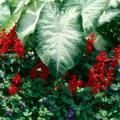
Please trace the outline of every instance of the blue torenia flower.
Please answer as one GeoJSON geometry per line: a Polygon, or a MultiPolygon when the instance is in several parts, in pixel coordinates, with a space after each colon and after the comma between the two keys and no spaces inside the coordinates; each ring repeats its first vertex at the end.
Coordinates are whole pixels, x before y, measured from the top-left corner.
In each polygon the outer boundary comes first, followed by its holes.
{"type": "Polygon", "coordinates": [[[6,112],[6,115],[11,117],[13,114],[13,113],[9,108],[6,112]]]}
{"type": "Polygon", "coordinates": [[[25,105],[21,103],[19,106],[19,109],[22,110],[24,109],[25,105]]]}
{"type": "Polygon", "coordinates": [[[75,120],[73,119],[74,115],[74,109],[70,107],[68,110],[68,112],[66,120],[75,120]]]}

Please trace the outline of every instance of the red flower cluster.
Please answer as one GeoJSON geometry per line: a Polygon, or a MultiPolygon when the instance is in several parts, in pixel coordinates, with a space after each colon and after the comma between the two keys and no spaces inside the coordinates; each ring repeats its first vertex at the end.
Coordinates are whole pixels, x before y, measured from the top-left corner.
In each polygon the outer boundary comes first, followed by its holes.
{"type": "Polygon", "coordinates": [[[114,54],[114,57],[111,59],[108,58],[106,52],[100,52],[100,56],[99,54],[96,58],[97,63],[94,65],[92,67],[89,72],[89,76],[88,81],[85,85],[91,87],[92,87],[92,94],[97,93],[101,90],[103,91],[106,90],[106,89],[109,85],[110,87],[111,81],[115,79],[114,76],[115,68],[119,66],[119,64],[118,60],[120,57],[120,46],[119,46],[113,50],[114,54]]]}
{"type": "MultiPolygon", "coordinates": [[[[107,87],[111,85],[111,81],[115,80],[114,76],[116,68],[119,67],[120,67],[120,64],[118,60],[120,59],[120,45],[119,45],[113,50],[114,56],[112,58],[108,58],[107,53],[101,51],[99,55],[95,58],[97,62],[95,65],[94,64],[90,70],[89,69],[88,81],[84,83],[82,80],[77,81],[77,76],[75,74],[71,76],[71,78],[68,83],[69,85],[70,93],[71,91],[72,95],[74,95],[76,91],[77,87],[91,87],[92,89],[91,93],[94,94],[99,92],[100,91],[104,91],[108,88],[107,87]]],[[[91,52],[93,48],[94,38],[94,34],[91,34],[91,39],[88,39],[88,43],[90,43],[91,40],[91,44],[89,44],[87,45],[89,46],[87,50],[89,51],[87,52],[91,52]]],[[[69,71],[64,74],[63,79],[67,76],[68,76],[72,73],[69,71]]]]}
{"type": "Polygon", "coordinates": [[[40,61],[39,63],[35,65],[30,73],[30,76],[32,80],[38,77],[39,77],[44,80],[46,80],[47,79],[50,72],[48,68],[49,67],[47,67],[40,61]]]}
{"type": "Polygon", "coordinates": [[[120,59],[120,43],[113,51],[115,58],[116,58],[120,59]]]}
{"type": "Polygon", "coordinates": [[[21,75],[20,74],[16,74],[12,79],[12,83],[16,85],[17,86],[18,86],[22,83],[21,79],[21,75]]]}
{"type": "Polygon", "coordinates": [[[100,52],[100,54],[96,57],[96,61],[100,63],[105,63],[111,60],[107,57],[107,53],[105,52],[100,52]]]}
{"type": "Polygon", "coordinates": [[[17,93],[18,89],[17,87],[20,85],[21,85],[22,81],[21,79],[21,75],[20,74],[16,74],[12,79],[11,83],[12,81],[12,83],[8,90],[8,93],[11,95],[15,95],[17,93]]]}
{"type": "Polygon", "coordinates": [[[7,33],[6,32],[4,29],[0,34],[0,53],[3,54],[1,53],[13,52],[17,53],[18,56],[23,57],[25,56],[23,54],[25,53],[25,49],[23,48],[21,40],[20,41],[17,37],[17,34],[15,30],[16,26],[15,26],[9,31],[11,32],[7,33]]]}
{"type": "Polygon", "coordinates": [[[95,39],[95,34],[93,33],[92,32],[87,40],[86,45],[86,49],[87,53],[91,53],[93,51],[95,39]]]}
{"type": "Polygon", "coordinates": [[[17,87],[16,87],[13,85],[11,85],[8,90],[8,93],[11,95],[15,95],[17,92],[18,91],[17,87]]]}
{"type": "Polygon", "coordinates": [[[82,87],[83,85],[83,81],[81,80],[77,80],[77,74],[76,76],[75,74],[71,76],[71,78],[68,83],[69,84],[69,88],[72,95],[74,95],[77,89],[77,87],[82,87]]]}
{"type": "Polygon", "coordinates": [[[120,67],[119,61],[118,61],[120,58],[120,44],[113,50],[114,56],[113,58],[110,62],[110,66],[114,67],[112,68],[120,67]]]}

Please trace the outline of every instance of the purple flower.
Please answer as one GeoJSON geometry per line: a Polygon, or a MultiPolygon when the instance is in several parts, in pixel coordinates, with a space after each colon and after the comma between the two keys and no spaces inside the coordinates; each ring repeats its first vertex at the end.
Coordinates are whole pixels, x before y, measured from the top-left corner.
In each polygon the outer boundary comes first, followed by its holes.
{"type": "Polygon", "coordinates": [[[74,113],[74,109],[70,107],[68,110],[68,112],[73,113],[74,113]]]}
{"type": "Polygon", "coordinates": [[[74,114],[72,113],[68,113],[68,116],[66,117],[70,118],[73,117],[74,114]]]}
{"type": "Polygon", "coordinates": [[[20,110],[23,110],[25,106],[22,104],[19,105],[20,110]]]}
{"type": "Polygon", "coordinates": [[[68,118],[65,120],[75,120],[72,118],[68,118]]]}
{"type": "Polygon", "coordinates": [[[12,111],[8,109],[6,112],[6,115],[11,117],[13,114],[13,112],[12,111]]]}
{"type": "Polygon", "coordinates": [[[75,120],[73,119],[74,115],[74,109],[70,107],[68,110],[68,112],[66,120],[75,120]]]}

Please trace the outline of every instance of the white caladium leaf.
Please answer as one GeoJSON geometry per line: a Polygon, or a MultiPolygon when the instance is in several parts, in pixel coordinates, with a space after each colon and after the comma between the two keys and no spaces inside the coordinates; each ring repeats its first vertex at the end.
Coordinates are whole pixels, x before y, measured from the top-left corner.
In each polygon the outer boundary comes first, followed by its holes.
{"type": "Polygon", "coordinates": [[[42,2],[54,2],[56,0],[39,0],[42,2]]]}
{"type": "Polygon", "coordinates": [[[44,8],[41,13],[40,18],[36,27],[35,34],[36,46],[36,50],[38,54],[41,59],[50,69],[54,76],[58,77],[58,76],[63,74],[66,71],[72,67],[79,61],[80,55],[81,49],[80,51],[80,46],[84,39],[82,39],[83,32],[81,32],[79,22],[78,23],[79,12],[78,12],[76,7],[71,7],[64,11],[59,11],[59,9],[56,4],[52,3],[48,3],[44,8]]]}
{"type": "Polygon", "coordinates": [[[10,16],[10,11],[9,7],[6,3],[2,3],[0,6],[0,30],[4,29],[3,28],[3,27],[7,21],[10,17],[11,15],[10,16]]]}
{"type": "Polygon", "coordinates": [[[1,4],[6,1],[4,0],[0,0],[0,4],[1,4]]]}
{"type": "Polygon", "coordinates": [[[68,6],[76,6],[74,5],[80,6],[81,10],[80,8],[80,11],[79,11],[82,17],[83,25],[84,30],[87,36],[90,32],[91,32],[95,30],[96,25],[97,27],[98,21],[103,12],[108,8],[110,0],[64,0],[63,5],[67,7],[68,6]]]}
{"type": "Polygon", "coordinates": [[[63,0],[63,5],[66,6],[70,6],[77,5],[81,6],[85,4],[86,2],[86,0],[63,0]]]}
{"type": "Polygon", "coordinates": [[[83,23],[83,27],[85,31],[87,34],[94,30],[96,25],[97,25],[98,21],[98,20],[104,11],[106,8],[107,10],[107,8],[109,4],[109,0],[87,0],[86,4],[83,6],[82,13],[83,23]]]}
{"type": "Polygon", "coordinates": [[[109,45],[108,41],[107,41],[102,37],[103,36],[98,33],[98,32],[94,32],[96,36],[94,45],[97,50],[102,51],[100,50],[105,51],[106,50],[106,46],[110,46],[109,45]]]}
{"type": "Polygon", "coordinates": [[[23,2],[24,2],[25,5],[29,4],[32,0],[7,0],[7,2],[9,3],[10,8],[18,8],[19,9],[20,6],[21,6],[20,4],[23,2]],[[20,6],[19,6],[20,5],[20,6]]]}
{"type": "Polygon", "coordinates": [[[115,17],[120,14],[120,10],[118,9],[109,9],[105,11],[104,11],[98,22],[98,26],[99,26],[107,22],[109,22],[115,17]]]}
{"type": "Polygon", "coordinates": [[[26,2],[24,1],[26,0],[21,0],[17,2],[16,7],[12,14],[12,18],[14,21],[14,23],[17,23],[21,15],[26,2]]]}
{"type": "Polygon", "coordinates": [[[110,0],[109,7],[113,7],[114,8],[118,7],[119,4],[120,6],[120,0],[110,0]]]}
{"type": "Polygon", "coordinates": [[[35,27],[39,17],[40,12],[44,5],[43,3],[39,2],[37,2],[36,0],[34,1],[33,2],[29,8],[24,12],[20,18],[20,19],[17,26],[17,31],[20,38],[22,39],[26,36],[33,32],[34,32],[35,27]]]}
{"type": "Polygon", "coordinates": [[[15,9],[11,14],[10,6],[9,2],[11,1],[7,2],[5,2],[0,5],[0,19],[1,17],[0,22],[0,30],[4,29],[5,28],[8,32],[10,28],[11,29],[15,24],[16,23],[17,23],[22,11],[25,1],[24,0],[18,1],[17,1],[15,9]]]}

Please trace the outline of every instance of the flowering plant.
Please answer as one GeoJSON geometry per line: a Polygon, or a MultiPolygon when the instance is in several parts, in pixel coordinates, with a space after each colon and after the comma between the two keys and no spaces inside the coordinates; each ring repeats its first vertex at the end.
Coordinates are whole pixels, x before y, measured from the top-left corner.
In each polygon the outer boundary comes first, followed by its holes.
{"type": "Polygon", "coordinates": [[[47,0],[15,0],[17,1],[12,0],[4,1],[4,0],[0,2],[0,45],[0,120],[25,120],[29,119],[36,120],[88,120],[86,119],[95,120],[119,120],[120,96],[119,94],[120,90],[120,50],[119,29],[116,29],[116,23],[119,27],[119,7],[120,3],[119,1],[105,0],[47,0]],[[104,19],[108,17],[108,21],[104,19]]]}

